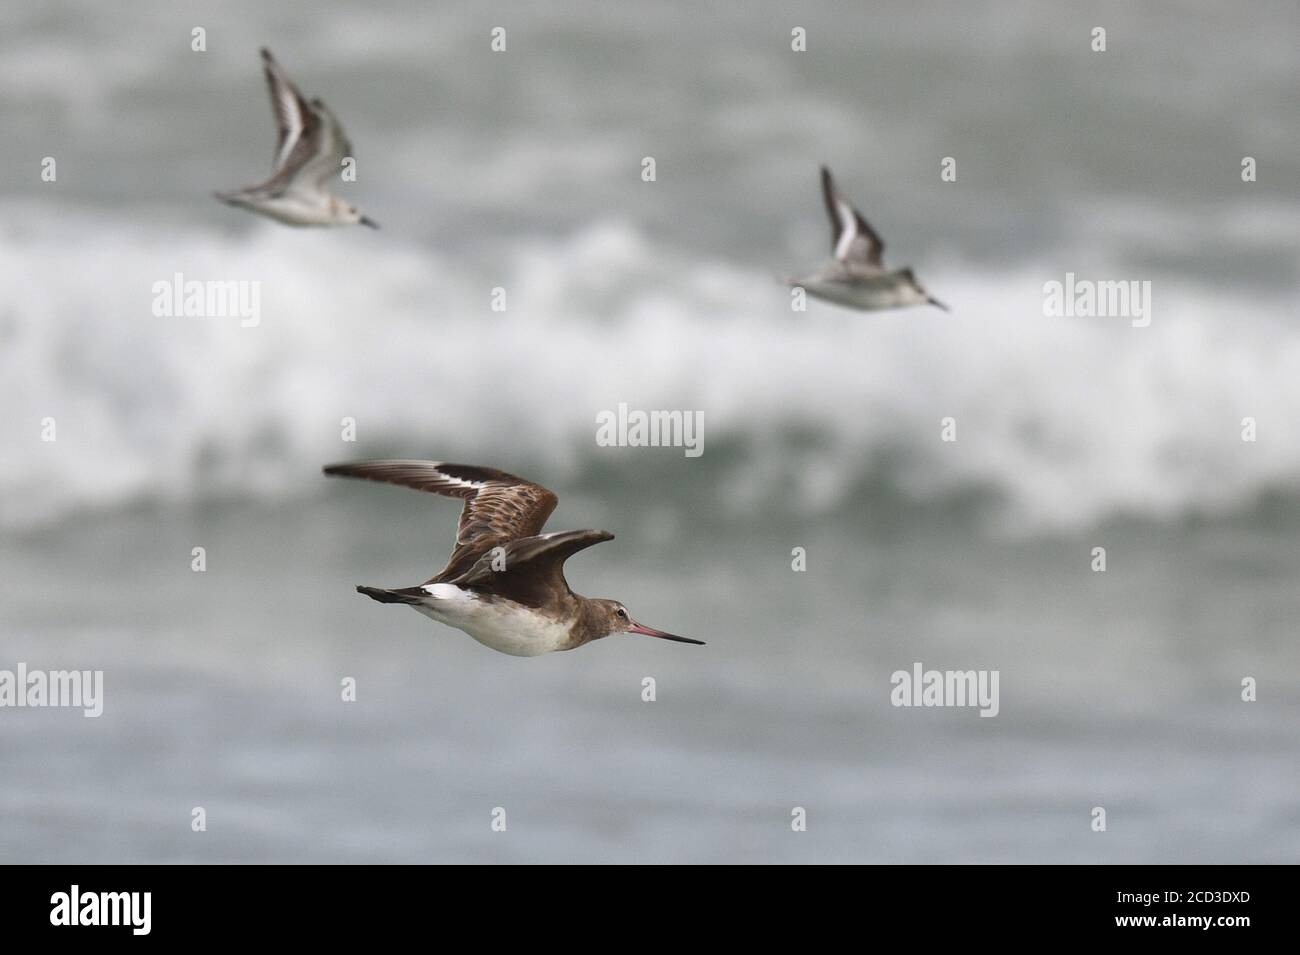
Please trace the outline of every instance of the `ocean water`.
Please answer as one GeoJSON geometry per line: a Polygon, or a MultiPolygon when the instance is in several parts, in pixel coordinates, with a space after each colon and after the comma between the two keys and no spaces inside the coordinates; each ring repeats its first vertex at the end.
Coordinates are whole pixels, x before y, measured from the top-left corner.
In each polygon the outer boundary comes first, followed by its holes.
{"type": "Polygon", "coordinates": [[[568,3],[311,5],[135,3],[121,10],[55,3],[0,10],[0,193],[0,403],[0,667],[103,669],[106,712],[0,709],[0,858],[5,861],[922,862],[1295,862],[1300,856],[1299,446],[1292,426],[1300,401],[1300,145],[1293,3],[1254,3],[1246,16],[1211,3],[939,6],[746,3],[656,6],[568,3]],[[365,601],[352,586],[414,584],[440,567],[454,533],[456,502],[320,477],[321,464],[372,455],[489,463],[542,481],[562,497],[550,528],[605,527],[619,536],[568,566],[576,591],[618,597],[649,624],[709,641],[703,649],[622,636],[535,660],[504,657],[406,610],[365,601]],[[299,232],[237,213],[209,195],[265,176],[274,136],[256,53],[262,44],[341,117],[357,149],[358,182],[337,186],[384,229],[299,232]],[[952,309],[859,314],[816,303],[795,313],[778,278],[822,261],[828,240],[816,179],[823,161],[886,239],[886,261],[915,271],[952,309]],[[1000,713],[891,707],[890,673],[925,667],[1000,671],[1000,713]],[[261,283],[261,322],[154,316],[152,285],[174,277],[261,283]],[[1043,284],[1079,278],[1151,282],[1151,322],[1043,315],[1043,284]],[[705,449],[598,447],[596,415],[619,407],[702,411],[705,449]],[[1088,50],[1095,25],[1108,28],[1108,51],[1088,50]],[[1258,182],[1241,182],[1242,156],[1257,158],[1258,182]],[[943,156],[957,159],[957,182],[939,182],[943,156]],[[792,28],[808,30],[808,52],[790,51],[792,28]],[[1107,808],[1108,831],[1089,830],[1094,806],[1107,808]],[[208,811],[208,832],[190,831],[194,806],[208,811]],[[1242,678],[1258,680],[1258,701],[1241,702],[1242,678]],[[489,50],[494,26],[507,29],[507,52],[489,50]],[[794,806],[807,809],[808,831],[790,831],[794,806]],[[194,546],[207,549],[207,572],[190,571],[194,546]],[[193,27],[207,30],[207,52],[190,51],[193,27]],[[357,680],[357,702],[339,700],[344,677],[357,680]]]}

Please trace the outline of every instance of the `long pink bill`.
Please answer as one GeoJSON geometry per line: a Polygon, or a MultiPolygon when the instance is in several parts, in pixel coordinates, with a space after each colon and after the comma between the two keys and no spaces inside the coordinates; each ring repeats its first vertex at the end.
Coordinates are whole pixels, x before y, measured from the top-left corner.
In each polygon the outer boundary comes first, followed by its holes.
{"type": "Polygon", "coordinates": [[[634,622],[628,627],[628,632],[636,633],[658,638],[679,642],[697,645],[707,645],[702,641],[671,634],[661,631],[634,622]]]}

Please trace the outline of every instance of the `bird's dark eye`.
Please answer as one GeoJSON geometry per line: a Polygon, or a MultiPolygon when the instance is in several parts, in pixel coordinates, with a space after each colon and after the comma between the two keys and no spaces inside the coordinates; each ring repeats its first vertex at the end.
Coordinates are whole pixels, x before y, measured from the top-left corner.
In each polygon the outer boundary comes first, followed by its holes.
{"type": "Polygon", "coordinates": [[[619,618],[627,619],[627,613],[624,608],[619,608],[616,613],[619,618]]]}

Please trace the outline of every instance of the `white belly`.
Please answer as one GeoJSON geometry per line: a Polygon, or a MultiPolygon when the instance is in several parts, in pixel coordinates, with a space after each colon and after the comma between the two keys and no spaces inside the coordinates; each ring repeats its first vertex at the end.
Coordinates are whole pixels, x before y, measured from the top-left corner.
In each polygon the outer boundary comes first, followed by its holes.
{"type": "Polygon", "coordinates": [[[864,310],[879,310],[901,307],[904,303],[898,289],[890,286],[876,286],[831,280],[832,281],[811,281],[801,284],[811,296],[843,305],[864,310]]]}
{"type": "Polygon", "coordinates": [[[323,197],[324,201],[318,202],[306,201],[292,191],[279,196],[267,199],[247,199],[239,203],[249,210],[289,225],[300,226],[326,226],[339,224],[335,218],[328,204],[328,197],[323,197]]]}
{"type": "Polygon", "coordinates": [[[430,595],[425,603],[411,606],[417,611],[437,621],[461,630],[491,649],[514,656],[534,656],[560,649],[568,642],[569,626],[554,622],[530,609],[503,599],[484,600],[477,595],[450,584],[432,584],[423,588],[430,595]]]}

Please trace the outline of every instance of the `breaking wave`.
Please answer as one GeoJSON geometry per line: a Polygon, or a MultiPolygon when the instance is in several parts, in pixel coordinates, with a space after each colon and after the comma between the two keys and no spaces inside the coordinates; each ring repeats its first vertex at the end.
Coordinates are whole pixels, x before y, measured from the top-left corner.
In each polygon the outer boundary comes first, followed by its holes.
{"type": "Polygon", "coordinates": [[[634,482],[633,462],[678,460],[681,449],[606,450],[595,443],[596,415],[619,406],[703,411],[705,454],[682,465],[734,503],[771,497],[797,512],[834,513],[886,473],[896,492],[919,504],[976,490],[990,495],[1003,519],[1029,528],[1069,528],[1128,512],[1159,519],[1246,508],[1263,493],[1300,486],[1300,445],[1290,431],[1300,400],[1300,335],[1294,291],[1243,306],[1236,295],[1153,275],[1152,323],[1140,330],[1121,318],[1044,318],[1042,284],[1063,275],[1040,262],[997,275],[955,262],[929,266],[924,277],[955,308],[865,315],[818,304],[796,313],[774,275],[752,265],[694,259],[655,243],[624,221],[608,220],[560,237],[521,237],[490,259],[409,244],[387,233],[299,232],[259,223],[242,234],[123,226],[120,219],[71,213],[56,220],[14,219],[0,231],[0,275],[9,294],[0,307],[0,393],[6,410],[0,466],[0,524],[25,525],[140,500],[187,501],[253,493],[271,498],[326,486],[305,479],[326,461],[368,453],[469,459],[569,478],[595,460],[634,482]],[[154,316],[152,286],[180,272],[187,280],[260,281],[260,324],[243,328],[239,319],[154,316]],[[356,419],[357,444],[340,441],[344,418],[356,419]],[[941,441],[941,421],[956,418],[956,442],[941,441]],[[1258,441],[1242,441],[1242,418],[1257,422],[1258,441]],[[42,421],[53,418],[58,440],[42,441],[42,421]],[[505,290],[505,312],[490,307],[497,287],[505,290]]]}

